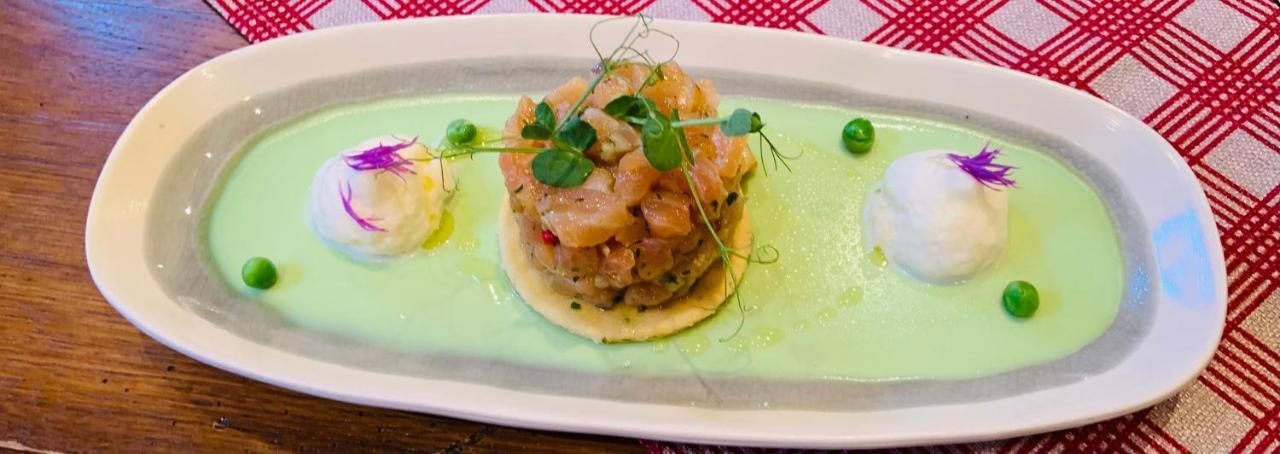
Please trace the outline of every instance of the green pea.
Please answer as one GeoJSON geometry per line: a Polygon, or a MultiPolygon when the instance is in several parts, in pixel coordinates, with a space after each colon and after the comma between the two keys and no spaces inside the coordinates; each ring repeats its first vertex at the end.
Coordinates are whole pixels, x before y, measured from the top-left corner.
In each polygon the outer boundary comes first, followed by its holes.
{"type": "Polygon", "coordinates": [[[467,120],[463,119],[458,119],[451,122],[447,127],[446,134],[446,138],[448,142],[456,145],[471,142],[477,135],[477,130],[476,126],[467,120]]]}
{"type": "Polygon", "coordinates": [[[263,257],[254,257],[247,260],[241,268],[242,279],[247,286],[257,289],[267,289],[273,286],[277,281],[278,276],[276,268],[272,261],[263,257]]]}
{"type": "Polygon", "coordinates": [[[1039,306],[1039,298],[1037,289],[1031,284],[1025,281],[1013,281],[1007,285],[1003,293],[1002,298],[1003,305],[1005,309],[1010,315],[1020,318],[1029,318],[1036,312],[1039,306]]]}
{"type": "Polygon", "coordinates": [[[870,121],[864,118],[857,118],[848,122],[844,127],[842,131],[842,141],[847,150],[854,154],[863,154],[868,152],[871,148],[875,140],[875,131],[870,121]]]}

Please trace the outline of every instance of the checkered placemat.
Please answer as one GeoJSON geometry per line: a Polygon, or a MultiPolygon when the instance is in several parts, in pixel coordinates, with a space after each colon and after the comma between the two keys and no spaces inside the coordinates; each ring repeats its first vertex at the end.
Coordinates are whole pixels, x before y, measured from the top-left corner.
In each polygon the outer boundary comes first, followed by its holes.
{"type": "MultiPolygon", "coordinates": [[[[1221,231],[1229,279],[1229,306],[1222,346],[1202,376],[1174,398],[1151,409],[1077,429],[992,443],[944,447],[939,450],[1042,452],[1083,451],[1280,451],[1280,90],[1280,0],[599,0],[206,0],[253,43],[308,30],[351,23],[427,16],[524,12],[626,14],[753,25],[832,35],[895,47],[973,59],[1045,77],[1101,97],[1148,123],[1178,150],[1202,182],[1221,231]]],[[[651,451],[664,453],[719,452],[709,447],[643,442],[651,451]]]]}

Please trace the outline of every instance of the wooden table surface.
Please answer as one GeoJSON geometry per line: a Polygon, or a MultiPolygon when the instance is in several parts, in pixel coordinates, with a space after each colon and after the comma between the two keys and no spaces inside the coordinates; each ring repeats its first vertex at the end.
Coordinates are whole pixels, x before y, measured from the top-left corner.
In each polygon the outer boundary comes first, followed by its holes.
{"type": "Polygon", "coordinates": [[[83,256],[83,231],[90,195],[109,150],[135,112],[169,81],[202,61],[248,44],[199,0],[0,0],[0,361],[0,447],[80,452],[119,451],[344,451],[388,450],[461,452],[482,451],[642,452],[642,445],[630,440],[528,431],[328,401],[255,382],[200,364],[159,344],[138,331],[106,303],[92,283],[83,256]]]}

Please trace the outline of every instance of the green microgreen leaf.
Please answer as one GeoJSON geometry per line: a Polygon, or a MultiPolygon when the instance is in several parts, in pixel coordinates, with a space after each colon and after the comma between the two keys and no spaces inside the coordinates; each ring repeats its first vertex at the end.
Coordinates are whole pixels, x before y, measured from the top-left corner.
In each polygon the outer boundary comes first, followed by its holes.
{"type": "MultiPolygon", "coordinates": [[[[682,150],[685,156],[688,160],[688,162],[693,163],[694,159],[691,149],[687,142],[687,138],[682,127],[672,127],[678,140],[679,149],[682,150]]],[[[677,122],[680,120],[678,111],[673,110],[671,115],[672,123],[677,122]]]]}
{"type": "Polygon", "coordinates": [[[549,128],[553,128],[555,125],[555,115],[551,106],[544,100],[537,105],[535,109],[535,123],[543,125],[549,128]]]}
{"type": "Polygon", "coordinates": [[[740,108],[733,111],[727,120],[722,124],[721,129],[726,135],[735,137],[745,135],[752,132],[753,122],[753,117],[758,119],[758,116],[746,109],[740,108]]]}
{"type": "Polygon", "coordinates": [[[679,139],[675,129],[671,127],[670,121],[661,115],[654,112],[645,123],[642,132],[642,137],[644,153],[650,164],[659,171],[666,171],[674,169],[680,166],[682,159],[679,139]]]}
{"type": "Polygon", "coordinates": [[[642,97],[625,95],[617,98],[607,104],[603,110],[607,114],[614,118],[623,119],[630,117],[644,118],[648,117],[650,101],[642,97]]]}
{"type": "Polygon", "coordinates": [[[558,147],[570,150],[582,154],[596,142],[597,138],[595,129],[589,124],[583,121],[579,117],[575,116],[569,119],[560,129],[556,136],[555,142],[558,147]]]}
{"type": "Polygon", "coordinates": [[[551,107],[546,101],[542,101],[535,107],[535,121],[522,129],[521,136],[526,139],[537,140],[545,140],[552,137],[555,126],[555,116],[551,107]]]}
{"type": "Polygon", "coordinates": [[[582,154],[567,150],[558,148],[544,150],[538,153],[531,162],[531,169],[534,177],[544,184],[559,188],[569,188],[581,185],[594,169],[594,163],[582,154]]]}
{"type": "Polygon", "coordinates": [[[552,133],[552,130],[541,124],[537,123],[532,123],[521,129],[521,136],[526,139],[535,140],[545,140],[551,137],[552,133]]]}

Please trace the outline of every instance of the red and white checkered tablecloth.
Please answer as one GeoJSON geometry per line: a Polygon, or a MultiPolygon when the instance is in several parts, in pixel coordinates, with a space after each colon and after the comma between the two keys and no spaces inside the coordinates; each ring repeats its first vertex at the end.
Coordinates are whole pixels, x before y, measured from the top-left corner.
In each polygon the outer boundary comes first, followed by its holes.
{"type": "MultiPolygon", "coordinates": [[[[253,43],[313,29],[353,23],[425,16],[524,12],[626,14],[645,13],[655,17],[733,23],[817,33],[981,61],[1051,79],[1107,100],[1148,123],[1181,153],[1200,180],[1208,196],[1225,249],[1229,287],[1229,308],[1221,347],[1203,375],[1174,398],[1151,409],[1077,429],[991,443],[934,448],[945,451],[1054,452],[1079,451],[1280,452],[1280,0],[510,0],[206,0],[253,43]]],[[[644,442],[651,451],[664,453],[719,452],[716,448],[644,442]]]]}

